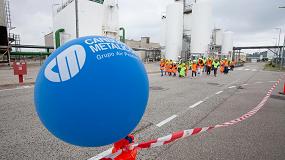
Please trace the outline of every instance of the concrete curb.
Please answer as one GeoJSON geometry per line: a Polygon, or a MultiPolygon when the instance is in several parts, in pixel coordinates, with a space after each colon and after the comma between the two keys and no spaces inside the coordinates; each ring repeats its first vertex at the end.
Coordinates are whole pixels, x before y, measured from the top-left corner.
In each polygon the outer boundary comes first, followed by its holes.
{"type": "Polygon", "coordinates": [[[35,84],[35,82],[26,82],[28,83],[18,84],[20,83],[14,84],[8,84],[0,85],[0,89],[2,90],[3,89],[8,89],[15,88],[23,86],[30,86],[35,84]]]}

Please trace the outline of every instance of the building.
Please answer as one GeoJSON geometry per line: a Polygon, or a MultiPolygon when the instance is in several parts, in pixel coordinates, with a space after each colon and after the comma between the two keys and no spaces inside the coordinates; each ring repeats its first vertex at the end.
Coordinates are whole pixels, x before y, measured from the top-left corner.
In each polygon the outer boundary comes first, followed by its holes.
{"type": "MultiPolygon", "coordinates": [[[[161,57],[161,47],[159,43],[150,42],[150,37],[141,37],[141,40],[130,40],[126,39],[125,41],[126,45],[133,49],[141,59],[143,61],[147,61],[145,62],[152,61],[156,61],[160,59],[161,57]]],[[[44,36],[45,44],[45,46],[53,46],[54,44],[54,36],[53,32],[52,32],[44,36]]]]}
{"type": "MultiPolygon", "coordinates": [[[[49,33],[44,36],[44,40],[45,46],[52,47],[50,46],[54,46],[54,35],[52,31],[51,33],[49,33]]],[[[50,52],[53,52],[53,50],[50,50],[50,52]]]]}
{"type": "Polygon", "coordinates": [[[150,42],[150,37],[141,37],[141,40],[130,40],[126,39],[125,43],[137,53],[137,54],[141,59],[143,61],[147,62],[152,61],[156,61],[160,59],[161,57],[161,47],[159,43],[150,42]]]}

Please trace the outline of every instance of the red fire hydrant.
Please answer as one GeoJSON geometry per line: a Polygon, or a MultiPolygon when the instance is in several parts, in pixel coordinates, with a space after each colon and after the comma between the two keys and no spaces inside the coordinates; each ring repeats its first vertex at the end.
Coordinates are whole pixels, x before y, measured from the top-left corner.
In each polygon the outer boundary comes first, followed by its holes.
{"type": "Polygon", "coordinates": [[[18,75],[19,77],[19,82],[21,85],[24,81],[23,75],[27,75],[27,65],[25,61],[20,61],[22,62],[14,62],[13,65],[14,75],[18,75]]]}
{"type": "MultiPolygon", "coordinates": [[[[122,150],[122,153],[113,159],[112,160],[136,160],[137,150],[138,149],[134,149],[132,150],[127,148],[127,146],[133,143],[134,143],[134,136],[132,135],[128,135],[128,136],[121,140],[115,143],[114,142],[114,146],[112,152],[112,153],[116,153],[118,150],[122,150]]],[[[104,158],[102,159],[100,160],[110,160],[112,159],[110,158],[104,158]]]]}

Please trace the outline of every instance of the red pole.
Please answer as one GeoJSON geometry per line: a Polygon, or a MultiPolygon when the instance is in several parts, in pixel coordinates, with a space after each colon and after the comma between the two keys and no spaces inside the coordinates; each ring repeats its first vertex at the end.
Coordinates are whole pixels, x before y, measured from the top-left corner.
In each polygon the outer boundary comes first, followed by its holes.
{"type": "Polygon", "coordinates": [[[285,96],[285,83],[284,81],[283,93],[285,96]]]}
{"type": "Polygon", "coordinates": [[[22,84],[24,80],[23,79],[23,75],[19,75],[19,83],[22,84]]]}

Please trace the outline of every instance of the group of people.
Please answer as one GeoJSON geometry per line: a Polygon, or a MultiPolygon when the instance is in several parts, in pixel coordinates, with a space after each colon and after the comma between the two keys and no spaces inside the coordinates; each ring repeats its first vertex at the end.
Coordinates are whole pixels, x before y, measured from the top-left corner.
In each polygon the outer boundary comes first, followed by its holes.
{"type": "Polygon", "coordinates": [[[186,61],[184,62],[180,59],[178,63],[171,60],[163,59],[161,59],[160,64],[161,77],[162,76],[167,76],[165,75],[172,76],[177,76],[177,73],[180,78],[187,77],[189,71],[193,72],[192,73],[192,77],[196,77],[198,75],[202,76],[203,72],[206,72],[209,76],[213,70],[215,78],[217,76],[218,68],[220,68],[220,72],[226,74],[228,74],[229,70],[233,70],[234,66],[234,62],[231,61],[226,58],[220,60],[216,58],[217,59],[209,58],[200,58],[198,59],[186,61]]]}

